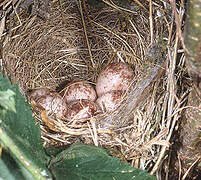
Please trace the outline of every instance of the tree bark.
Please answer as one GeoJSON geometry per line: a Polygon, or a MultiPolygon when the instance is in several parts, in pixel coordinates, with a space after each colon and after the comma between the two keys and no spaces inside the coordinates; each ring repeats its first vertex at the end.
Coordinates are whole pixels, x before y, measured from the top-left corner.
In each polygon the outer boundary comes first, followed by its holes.
{"type": "Polygon", "coordinates": [[[199,97],[201,96],[201,0],[189,0],[188,5],[187,17],[185,31],[185,35],[184,40],[185,46],[187,50],[186,55],[187,53],[187,61],[186,61],[189,74],[192,78],[194,82],[195,87],[199,97]]]}
{"type": "Polygon", "coordinates": [[[189,95],[188,100],[188,106],[190,106],[186,111],[184,116],[183,129],[181,136],[183,140],[181,149],[179,153],[182,163],[182,168],[185,173],[189,167],[192,166],[191,170],[188,175],[191,177],[196,177],[195,172],[199,173],[196,175],[200,177],[199,171],[201,172],[200,162],[201,158],[201,0],[188,0],[188,9],[187,13],[185,30],[184,37],[184,42],[186,50],[186,64],[189,75],[193,81],[193,88],[189,95]]]}

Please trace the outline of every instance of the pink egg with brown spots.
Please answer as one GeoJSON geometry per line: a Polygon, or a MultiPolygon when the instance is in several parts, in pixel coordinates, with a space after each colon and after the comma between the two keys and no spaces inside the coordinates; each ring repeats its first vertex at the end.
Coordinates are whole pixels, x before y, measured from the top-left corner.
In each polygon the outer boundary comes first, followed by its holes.
{"type": "Polygon", "coordinates": [[[119,106],[122,99],[122,95],[123,95],[122,91],[112,91],[108,92],[99,97],[96,101],[96,102],[99,106],[103,112],[109,112],[114,110],[119,106]]]}
{"type": "Polygon", "coordinates": [[[34,102],[34,107],[32,108],[37,108],[40,110],[46,110],[48,116],[53,116],[54,114],[56,118],[60,118],[64,117],[64,115],[66,111],[67,106],[65,102],[61,96],[56,92],[52,90],[45,88],[40,88],[42,89],[37,89],[32,91],[30,95],[30,100],[34,102]]]}
{"type": "Polygon", "coordinates": [[[134,73],[131,67],[124,63],[120,62],[116,63],[112,63],[106,66],[100,74],[97,80],[96,86],[96,90],[98,97],[99,97],[104,94],[111,91],[126,91],[131,83],[133,79],[134,75],[134,73]]]}
{"type": "Polygon", "coordinates": [[[30,95],[28,95],[30,100],[35,100],[41,97],[42,96],[49,95],[47,94],[55,93],[55,91],[48,88],[37,88],[39,89],[35,89],[31,91],[32,92],[28,94],[30,95]]]}
{"type": "Polygon", "coordinates": [[[98,114],[100,111],[98,107],[94,102],[87,100],[77,100],[79,101],[74,101],[69,104],[67,108],[67,111],[65,115],[66,119],[71,121],[72,120],[78,120],[90,118],[98,114]]]}
{"type": "Polygon", "coordinates": [[[91,101],[95,101],[97,99],[97,95],[95,90],[92,85],[91,85],[88,83],[84,81],[77,81],[79,82],[75,82],[67,86],[64,90],[64,99],[67,103],[78,100],[83,99],[91,101]]]}

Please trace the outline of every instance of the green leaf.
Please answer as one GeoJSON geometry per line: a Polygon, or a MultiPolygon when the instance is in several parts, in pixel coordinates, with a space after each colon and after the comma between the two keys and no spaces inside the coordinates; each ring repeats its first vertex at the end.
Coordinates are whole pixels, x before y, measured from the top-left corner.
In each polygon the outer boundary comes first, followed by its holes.
{"type": "Polygon", "coordinates": [[[33,179],[34,177],[22,166],[20,167],[16,161],[14,159],[8,152],[5,151],[4,150],[0,159],[0,179],[7,180],[18,180],[18,179],[22,180],[27,179],[33,179]]]}
{"type": "Polygon", "coordinates": [[[69,149],[65,150],[59,154],[52,160],[50,165],[52,172],[57,180],[67,179],[65,180],[109,180],[113,179],[118,180],[128,180],[132,179],[137,180],[154,180],[155,178],[147,173],[147,172],[130,166],[126,163],[121,162],[119,159],[111,157],[105,150],[101,148],[89,145],[79,144],[81,143],[72,145],[69,149]]]}
{"type": "Polygon", "coordinates": [[[14,177],[13,176],[9,169],[6,165],[4,161],[0,158],[0,179],[5,180],[13,180],[16,178],[14,177]]]}
{"type": "MultiPolygon", "coordinates": [[[[20,93],[19,89],[17,85],[11,85],[8,79],[3,77],[0,73],[0,91],[6,91],[9,89],[15,93],[14,100],[15,101],[16,113],[12,111],[7,111],[6,115],[2,115],[0,112],[0,140],[2,145],[4,149],[8,149],[10,153],[17,161],[20,165],[26,168],[36,177],[43,177],[50,176],[50,174],[46,167],[49,162],[49,157],[45,153],[41,140],[40,133],[40,128],[38,124],[36,124],[35,120],[32,116],[32,112],[28,103],[26,102],[24,97],[20,93]]],[[[5,108],[3,105],[3,111],[5,108]]]]}
{"type": "Polygon", "coordinates": [[[51,160],[51,164],[53,164],[60,161],[64,159],[74,159],[76,155],[76,159],[77,158],[80,158],[87,157],[92,155],[97,156],[109,156],[108,152],[105,149],[101,148],[97,148],[93,146],[89,145],[86,145],[81,143],[77,143],[73,145],[72,145],[66,150],[65,150],[58,154],[55,158],[51,160]],[[76,151],[76,154],[75,153],[76,151]]]}
{"type": "Polygon", "coordinates": [[[8,110],[12,110],[10,111],[16,112],[15,103],[14,97],[15,93],[11,90],[9,89],[6,91],[0,91],[0,105],[4,108],[8,110]]]}
{"type": "Polygon", "coordinates": [[[1,158],[0,160],[0,179],[8,180],[12,180],[15,179],[9,170],[5,163],[1,158]]]}
{"type": "Polygon", "coordinates": [[[62,147],[49,147],[45,148],[45,151],[47,155],[51,157],[55,157],[56,155],[64,150],[64,147],[60,146],[62,147]]]}

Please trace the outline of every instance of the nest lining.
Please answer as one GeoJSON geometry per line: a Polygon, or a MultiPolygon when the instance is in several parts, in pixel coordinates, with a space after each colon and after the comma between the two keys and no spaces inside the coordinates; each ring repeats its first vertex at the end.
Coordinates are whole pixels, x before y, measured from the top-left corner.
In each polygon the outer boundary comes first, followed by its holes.
{"type": "MultiPolygon", "coordinates": [[[[160,44],[154,44],[149,23],[149,5],[147,1],[144,2],[145,9],[140,6],[135,4],[138,12],[134,14],[110,7],[98,9],[88,5],[88,14],[82,8],[81,12],[76,0],[62,4],[58,2],[52,3],[52,8],[50,14],[50,18],[46,20],[42,20],[36,17],[21,18],[22,24],[16,32],[12,32],[12,36],[6,39],[3,48],[3,62],[5,74],[9,77],[13,83],[18,82],[22,92],[26,95],[29,90],[41,87],[46,87],[60,91],[69,82],[73,80],[85,80],[95,85],[97,76],[104,66],[112,62],[122,61],[131,65],[135,71],[136,77],[119,108],[113,112],[104,114],[90,119],[85,123],[79,127],[73,129],[60,120],[52,120],[56,128],[54,133],[41,120],[41,116],[35,113],[35,116],[41,124],[41,134],[44,145],[49,146],[53,145],[56,146],[65,145],[80,141],[105,147],[109,149],[114,154],[125,160],[130,161],[132,165],[140,168],[154,171],[160,161],[161,150],[169,146],[169,137],[176,121],[179,117],[177,113],[172,116],[173,125],[170,124],[171,120],[167,115],[174,108],[169,108],[169,102],[173,95],[169,95],[171,88],[171,69],[175,65],[168,64],[165,59],[175,60],[174,56],[160,44]],[[102,122],[117,119],[118,123],[113,123],[114,127],[110,130],[101,126],[102,122]],[[82,14],[84,12],[84,21],[87,31],[87,37],[83,30],[82,14]],[[170,73],[170,75],[165,75],[166,68],[170,73]],[[121,26],[123,22],[126,22],[125,28],[121,26]],[[85,43],[88,38],[89,44],[85,43]]],[[[173,47],[176,42],[174,32],[170,32],[171,18],[170,8],[164,9],[164,4],[162,0],[159,2],[154,2],[153,8],[155,37],[164,37],[169,40],[173,47]],[[163,16],[158,16],[156,12],[160,12],[163,16]]],[[[174,107],[178,109],[182,105],[178,103],[174,107]]]]}

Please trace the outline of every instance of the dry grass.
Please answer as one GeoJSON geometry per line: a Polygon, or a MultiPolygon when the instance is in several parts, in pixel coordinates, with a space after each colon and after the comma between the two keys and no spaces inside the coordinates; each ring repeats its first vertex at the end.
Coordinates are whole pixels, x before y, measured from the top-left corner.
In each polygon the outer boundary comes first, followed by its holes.
{"type": "MultiPolygon", "coordinates": [[[[49,19],[43,20],[37,17],[27,17],[23,14],[14,14],[7,23],[10,24],[10,30],[6,33],[0,32],[4,39],[3,46],[3,64],[5,74],[10,78],[13,83],[18,81],[21,91],[26,95],[28,90],[40,87],[46,87],[60,91],[64,85],[76,79],[80,79],[85,80],[95,85],[98,74],[105,65],[114,62],[121,61],[130,64],[135,72],[136,76],[132,83],[119,108],[109,114],[105,114],[94,117],[81,124],[72,127],[72,124],[67,124],[60,120],[51,120],[46,118],[45,113],[41,114],[44,120],[54,124],[48,127],[55,127],[54,132],[49,129],[41,120],[41,116],[34,114],[41,124],[41,132],[43,141],[45,146],[55,145],[59,146],[81,141],[99,146],[105,147],[110,150],[112,154],[130,162],[133,166],[148,170],[153,174],[160,176],[160,172],[161,164],[165,157],[165,153],[170,144],[170,139],[173,131],[182,111],[186,96],[186,92],[177,83],[181,78],[183,70],[175,71],[177,63],[183,69],[185,58],[182,51],[178,58],[178,51],[180,47],[178,34],[181,32],[176,31],[174,19],[175,16],[170,4],[164,1],[140,1],[136,0],[131,3],[125,4],[115,4],[116,1],[103,0],[104,7],[96,7],[89,4],[82,4],[81,0],[62,3],[59,1],[53,1],[49,19]],[[108,129],[108,123],[112,126],[108,129]]],[[[181,23],[185,5],[181,4],[177,12],[177,21],[178,29],[181,29],[181,23]]],[[[4,22],[2,20],[1,27],[3,27],[4,22]]]]}

